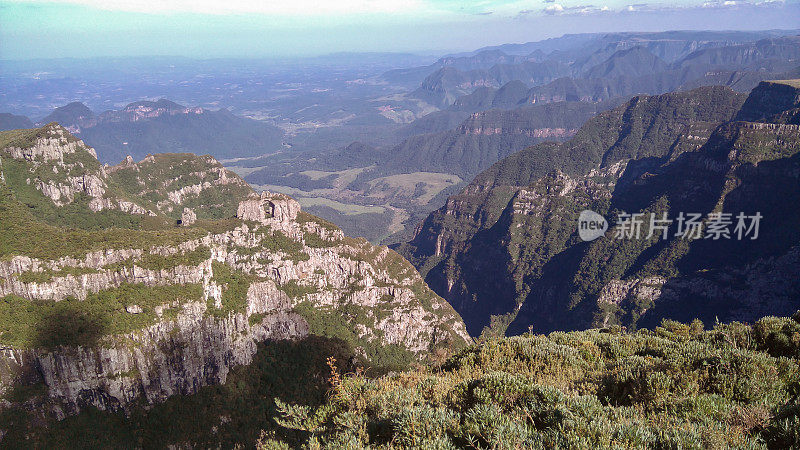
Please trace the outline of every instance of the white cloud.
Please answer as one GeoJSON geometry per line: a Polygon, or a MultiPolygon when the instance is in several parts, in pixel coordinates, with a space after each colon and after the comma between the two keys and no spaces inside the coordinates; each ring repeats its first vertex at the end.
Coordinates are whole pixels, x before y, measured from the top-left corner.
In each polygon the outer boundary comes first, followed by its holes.
{"type": "Polygon", "coordinates": [[[206,14],[260,14],[284,16],[316,16],[361,14],[412,13],[427,9],[422,0],[337,0],[333,1],[305,0],[188,0],[20,0],[25,3],[57,3],[79,5],[105,10],[152,13],[171,13],[182,12],[206,14]]]}
{"type": "Polygon", "coordinates": [[[557,3],[553,3],[552,5],[548,5],[548,6],[544,8],[544,12],[548,14],[554,14],[559,13],[564,11],[564,10],[563,6],[557,3]]]}

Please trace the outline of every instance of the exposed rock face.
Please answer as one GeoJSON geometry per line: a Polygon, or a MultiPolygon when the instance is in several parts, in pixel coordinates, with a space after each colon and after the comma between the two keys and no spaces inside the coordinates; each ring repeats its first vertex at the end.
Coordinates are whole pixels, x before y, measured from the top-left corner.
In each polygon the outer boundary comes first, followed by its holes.
{"type": "Polygon", "coordinates": [[[183,305],[183,310],[176,320],[157,324],[100,347],[65,349],[54,351],[28,350],[9,348],[0,349],[0,357],[3,361],[2,381],[7,382],[22,378],[31,383],[41,382],[46,385],[54,413],[60,418],[73,414],[90,405],[103,410],[118,410],[141,398],[150,403],[160,402],[175,394],[189,395],[196,392],[199,387],[225,382],[229,370],[236,365],[249,364],[256,351],[256,343],[268,339],[289,339],[302,337],[308,334],[308,325],[302,317],[289,311],[271,308],[259,323],[250,326],[246,314],[236,314],[224,319],[204,317],[205,305],[201,303],[183,305]]]}
{"type": "MultiPolygon", "coordinates": [[[[104,410],[124,410],[134,402],[156,403],[176,394],[192,394],[205,385],[223,383],[232,367],[251,363],[257,343],[268,339],[293,339],[320,332],[309,324],[336,322],[353,332],[357,353],[366,354],[363,348],[394,346],[420,358],[439,346],[462,346],[470,339],[459,317],[448,304],[431,292],[411,265],[389,249],[374,247],[364,240],[346,238],[337,227],[301,211],[298,203],[286,195],[266,193],[257,195],[247,188],[246,193],[231,198],[239,203],[215,210],[201,205],[205,217],[223,216],[223,220],[199,219],[195,208],[184,207],[180,216],[185,228],[175,227],[174,219],[157,233],[176,236],[166,244],[153,244],[141,230],[130,230],[129,245],[104,246],[83,252],[78,247],[66,256],[48,258],[6,248],[0,262],[0,307],[15,302],[28,312],[65,303],[80,315],[83,305],[112,322],[122,332],[102,332],[90,342],[75,343],[47,333],[47,342],[26,337],[43,332],[40,323],[3,322],[0,331],[0,397],[17,386],[46,385],[46,395],[25,403],[31,412],[64,418],[91,405],[104,410]],[[180,294],[153,301],[146,293],[165,288],[180,288],[180,294]],[[226,211],[238,211],[239,218],[232,218],[226,211]],[[130,292],[146,292],[131,299],[130,292]],[[196,227],[212,222],[210,229],[196,227]]],[[[145,203],[160,189],[166,193],[176,183],[231,188],[234,194],[247,185],[236,176],[228,173],[212,158],[183,155],[153,155],[138,164],[129,161],[110,169],[108,177],[99,165],[93,166],[105,192],[126,192],[145,203]]],[[[23,171],[43,159],[73,163],[37,139],[37,150],[16,151],[15,155],[28,155],[23,171]]],[[[124,208],[122,200],[95,197],[92,201],[116,201],[121,210],[137,215],[139,204],[124,208]]],[[[56,205],[46,189],[41,189],[44,206],[56,205]]],[[[84,195],[94,191],[91,183],[80,186],[84,195]]],[[[70,136],[56,127],[55,132],[69,142],[70,136]]],[[[61,239],[60,230],[52,227],[53,239],[61,239]]],[[[11,192],[12,202],[15,185],[0,187],[11,192]]],[[[94,244],[92,234],[86,234],[87,245],[94,244]]],[[[151,212],[159,219],[165,218],[159,210],[151,212]]],[[[94,209],[89,201],[85,214],[94,209]]],[[[77,176],[77,165],[69,168],[77,176]]]]}
{"type": "Polygon", "coordinates": [[[60,206],[73,202],[76,194],[81,193],[93,198],[102,197],[105,192],[103,181],[98,176],[92,175],[75,177],[68,177],[61,183],[57,184],[52,181],[45,182],[40,180],[36,181],[36,188],[40,190],[43,194],[51,199],[55,205],[60,206]]]}
{"type": "Polygon", "coordinates": [[[25,162],[25,168],[28,172],[25,182],[33,186],[58,207],[71,204],[79,197],[88,199],[88,206],[91,211],[116,210],[131,214],[155,216],[154,212],[126,198],[121,198],[111,193],[115,190],[110,188],[112,183],[104,167],[99,164],[94,150],[75,138],[65,129],[53,122],[40,129],[30,137],[30,141],[24,146],[9,146],[2,150],[7,155],[14,159],[25,162]]]}
{"type": "Polygon", "coordinates": [[[197,219],[195,212],[190,208],[185,208],[181,216],[181,223],[185,226],[189,226],[195,223],[197,219]]]}
{"type": "Polygon", "coordinates": [[[413,242],[403,250],[421,268],[430,268],[425,280],[461,313],[474,336],[496,316],[515,317],[507,331],[512,334],[524,332],[531,326],[538,332],[610,325],[656,326],[664,316],[686,321],[698,317],[708,323],[718,320],[755,320],[766,314],[791,314],[797,307],[796,271],[786,250],[798,247],[793,214],[785,211],[797,195],[798,128],[785,113],[765,104],[797,109],[795,82],[765,83],[746,100],[719,87],[652,97],[638,97],[622,107],[594,118],[565,144],[542,144],[512,155],[478,176],[462,193],[451,197],[443,208],[433,214],[421,225],[413,242]],[[664,211],[674,220],[679,211],[707,213],[720,210],[734,214],[759,211],[771,222],[772,233],[746,245],[735,240],[693,242],[614,239],[616,212],[664,211]],[[584,208],[600,213],[613,225],[606,236],[586,244],[575,234],[578,215],[584,208]],[[730,121],[746,113],[767,119],[757,122],[730,121]],[[560,171],[542,172],[553,161],[560,162],[560,171]],[[771,273],[758,267],[771,267],[771,273]]]}
{"type": "Polygon", "coordinates": [[[462,192],[449,198],[444,207],[430,215],[420,226],[413,241],[400,250],[421,269],[428,269],[426,280],[436,292],[449,301],[464,318],[471,333],[477,336],[490,322],[490,317],[517,313],[549,259],[565,249],[581,209],[605,208],[619,182],[628,183],[629,178],[647,171],[648,167],[627,162],[645,153],[653,163],[677,157],[680,153],[695,151],[707,140],[717,123],[731,119],[745,99],[727,88],[704,88],[693,92],[638,97],[615,109],[596,116],[587,122],[571,141],[562,144],[544,143],[531,147],[502,160],[476,177],[462,192]]]}
{"type": "Polygon", "coordinates": [[[65,155],[74,154],[81,151],[89,152],[96,160],[96,154],[92,148],[86,146],[83,142],[72,137],[67,130],[57,124],[51,123],[42,128],[35,141],[30,146],[24,147],[18,147],[12,146],[5,149],[12,158],[22,159],[32,162],[41,162],[45,163],[55,161],[63,163],[65,155]]]}
{"type": "Polygon", "coordinates": [[[278,222],[283,223],[289,222],[295,220],[300,210],[300,206],[298,202],[288,196],[264,191],[259,195],[251,195],[249,199],[241,202],[238,208],[237,217],[243,220],[255,221],[264,224],[270,223],[269,219],[273,219],[278,222]]]}
{"type": "MultiPolygon", "coordinates": [[[[399,280],[381,266],[391,252],[386,248],[370,263],[351,256],[371,250],[365,241],[355,247],[304,248],[309,258],[304,261],[291,261],[291,255],[259,248],[260,237],[271,228],[250,229],[244,225],[232,231],[184,243],[175,248],[155,247],[146,251],[135,249],[91,253],[80,259],[73,258],[45,261],[19,256],[0,264],[0,296],[14,295],[29,299],[60,301],[69,296],[85,299],[90,294],[139,283],[149,286],[195,283],[204,285],[204,301],[179,305],[182,310],[174,321],[167,320],[125,336],[112,336],[98,348],[48,350],[6,348],[3,358],[9,372],[5,374],[4,384],[22,374],[38,373],[49,388],[49,395],[65,413],[74,413],[89,404],[105,409],[121,408],[141,395],[151,402],[160,401],[173,394],[190,394],[203,385],[223,382],[231,366],[249,363],[255,350],[255,343],[267,339],[284,339],[304,336],[309,331],[305,319],[291,311],[294,306],[306,302],[317,308],[338,308],[348,305],[357,306],[376,319],[374,325],[357,331],[364,339],[399,345],[415,353],[427,352],[433,343],[455,336],[463,341],[469,338],[454,312],[439,299],[429,309],[421,305],[412,288],[402,285],[420,277],[412,271],[406,271],[410,278],[399,280]],[[217,283],[213,267],[215,261],[265,280],[249,284],[245,308],[222,319],[207,315],[209,303],[219,310],[226,287],[217,283]],[[210,247],[210,258],[196,265],[157,270],[140,267],[137,262],[147,255],[167,255],[205,247],[210,247]],[[19,274],[49,271],[56,273],[67,268],[92,269],[90,274],[55,276],[48,282],[23,282],[19,274]],[[294,283],[308,287],[310,293],[291,299],[280,287],[294,283]],[[264,314],[264,319],[251,326],[247,320],[257,314],[264,314]]],[[[302,225],[290,221],[295,236],[307,234],[302,225]]],[[[125,312],[140,315],[141,307],[133,305],[125,312]]]]}

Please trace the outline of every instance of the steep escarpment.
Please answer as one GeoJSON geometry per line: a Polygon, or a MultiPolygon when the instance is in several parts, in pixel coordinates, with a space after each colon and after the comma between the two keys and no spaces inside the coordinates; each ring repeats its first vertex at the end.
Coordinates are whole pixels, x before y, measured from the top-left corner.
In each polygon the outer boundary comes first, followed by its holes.
{"type": "Polygon", "coordinates": [[[789,80],[782,81],[771,81],[760,83],[751,93],[735,119],[745,121],[760,121],[766,119],[772,119],[769,121],[780,121],[776,118],[771,117],[785,112],[793,112],[800,107],[800,82],[789,80]]]}
{"type": "MultiPolygon", "coordinates": [[[[582,328],[607,322],[590,298],[599,298],[603,286],[609,285],[607,298],[619,294],[619,280],[646,263],[656,250],[638,241],[626,241],[613,248],[596,249],[594,261],[584,260],[586,251],[602,242],[582,243],[575,232],[578,214],[585,209],[597,210],[613,223],[618,211],[663,210],[656,207],[655,193],[651,205],[636,204],[636,208],[622,208],[618,202],[637,191],[633,188],[656,179],[653,174],[672,166],[670,173],[659,178],[681,186],[684,197],[697,198],[701,189],[713,191],[707,203],[682,205],[707,215],[722,198],[726,198],[721,187],[710,185],[715,178],[708,173],[690,178],[696,171],[685,162],[698,158],[697,166],[722,167],[726,162],[707,157],[712,150],[723,159],[737,146],[748,149],[746,154],[778,154],[791,159],[783,147],[792,148],[792,126],[764,123],[717,129],[718,125],[734,118],[745,99],[725,88],[703,88],[688,92],[636,98],[624,106],[591,119],[567,144],[540,144],[506,158],[478,176],[461,194],[449,198],[445,207],[428,217],[409,246],[401,248],[425,274],[430,285],[460,311],[473,335],[491,323],[507,324],[516,317],[512,330],[517,334],[532,325],[538,330],[582,328]],[[607,279],[598,279],[598,272],[614,267],[621,272],[607,279]],[[631,259],[618,267],[614,258],[631,259]]],[[[627,291],[638,290],[652,299],[659,298],[651,280],[624,287],[627,291]]],[[[618,311],[620,324],[631,325],[638,322],[639,315],[626,315],[631,309],[623,305],[618,311]]],[[[734,314],[730,319],[751,320],[771,307],[767,305],[760,309],[751,307],[752,316],[734,314]]],[[[649,265],[667,267],[678,254],[668,253],[649,265]]],[[[740,166],[739,172],[750,173],[749,164],[771,168],[757,158],[740,166]]],[[[763,195],[750,198],[745,212],[771,197],[763,195]]],[[[791,179],[790,165],[786,173],[772,180],[791,179]]],[[[762,192],[754,180],[749,189],[762,192]]],[[[679,209],[668,209],[671,216],[677,217],[679,209]]],[[[693,270],[704,270],[701,264],[693,270]]]]}
{"type": "Polygon", "coordinates": [[[233,368],[251,363],[261,342],[317,335],[342,342],[365,365],[395,367],[420,359],[431,352],[459,348],[469,339],[459,317],[448,304],[429,290],[413,267],[393,251],[347,237],[333,225],[301,211],[299,204],[286,195],[252,192],[242,180],[209,157],[180,154],[150,156],[137,164],[130,160],[117,167],[100,166],[90,149],[57,124],[41,128],[2,134],[0,193],[0,345],[0,393],[5,411],[22,411],[38,420],[58,419],[92,408],[115,411],[161,402],[177,394],[193,394],[204,386],[224,383],[233,368]],[[136,208],[91,208],[95,201],[119,206],[128,201],[136,208]]]}
{"type": "Polygon", "coordinates": [[[797,188],[799,130],[796,125],[746,122],[732,122],[718,127],[698,152],[685,153],[667,165],[632,176],[631,184],[613,191],[606,209],[600,204],[591,205],[613,224],[607,235],[590,243],[568,242],[563,251],[546,263],[536,281],[531,277],[531,288],[508,332],[517,333],[532,325],[546,330],[615,324],[620,325],[653,327],[663,319],[717,321],[752,321],[769,314],[788,314],[798,308],[798,246],[800,239],[796,230],[797,213],[786,206],[797,203],[800,193],[797,188]],[[619,216],[621,212],[640,214],[644,221],[639,238],[618,239],[625,226],[619,216]],[[701,231],[693,235],[681,236],[687,229],[681,217],[699,213],[701,231]],[[651,217],[671,220],[665,224],[651,221],[651,217]]]}
{"type": "Polygon", "coordinates": [[[503,62],[482,70],[462,71],[455,67],[444,67],[431,74],[411,96],[441,107],[446,105],[461,108],[491,103],[495,95],[505,91],[495,106],[571,101],[595,102],[641,94],[658,94],[708,85],[726,86],[745,93],[764,80],[796,76],[799,36],[783,36],[751,41],[720,39],[707,40],[675,35],[662,39],[609,34],[566,51],[555,51],[548,55],[530,55],[517,62],[503,62]],[[523,82],[528,89],[520,88],[523,82]]]}

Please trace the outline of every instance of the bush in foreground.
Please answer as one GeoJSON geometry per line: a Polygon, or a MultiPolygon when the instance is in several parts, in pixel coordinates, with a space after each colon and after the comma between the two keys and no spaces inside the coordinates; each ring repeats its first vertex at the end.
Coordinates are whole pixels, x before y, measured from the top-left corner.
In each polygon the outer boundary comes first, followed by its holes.
{"type": "Polygon", "coordinates": [[[708,331],[698,322],[688,325],[667,320],[654,330],[641,330],[630,334],[614,329],[522,336],[485,342],[461,351],[439,367],[414,370],[371,379],[360,374],[331,376],[332,386],[327,401],[315,409],[278,402],[278,425],[306,437],[299,442],[286,443],[265,432],[258,444],[260,448],[286,448],[290,445],[312,448],[521,448],[794,448],[800,447],[800,312],[792,318],[766,317],[752,326],[738,323],[721,324],[708,331]]]}

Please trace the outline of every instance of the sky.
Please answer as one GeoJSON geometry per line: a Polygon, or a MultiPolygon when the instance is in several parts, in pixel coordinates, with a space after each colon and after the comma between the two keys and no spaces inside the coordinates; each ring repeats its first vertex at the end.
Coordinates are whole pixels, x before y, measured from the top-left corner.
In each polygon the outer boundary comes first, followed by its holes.
{"type": "Polygon", "coordinates": [[[433,54],[472,50],[483,46],[514,42],[528,42],[570,33],[613,31],[658,31],[680,29],[740,30],[800,28],[800,0],[679,0],[633,3],[628,0],[518,0],[496,1],[410,0],[292,0],[288,1],[216,0],[0,0],[0,59],[20,59],[72,57],[177,55],[191,57],[272,57],[307,56],[344,51],[367,52],[407,52],[433,54]]]}

